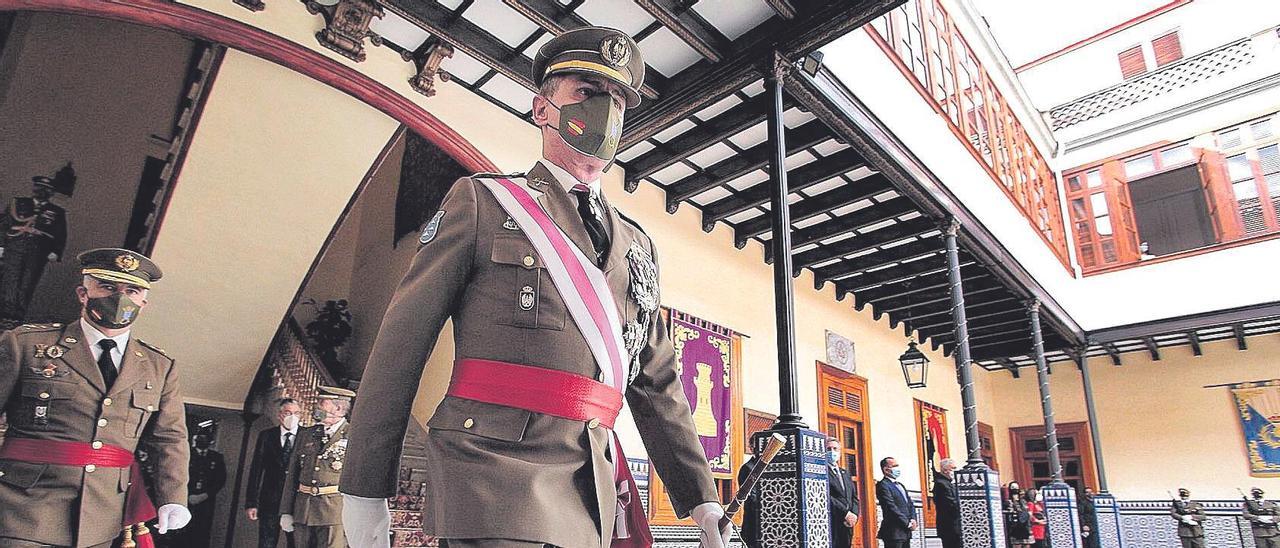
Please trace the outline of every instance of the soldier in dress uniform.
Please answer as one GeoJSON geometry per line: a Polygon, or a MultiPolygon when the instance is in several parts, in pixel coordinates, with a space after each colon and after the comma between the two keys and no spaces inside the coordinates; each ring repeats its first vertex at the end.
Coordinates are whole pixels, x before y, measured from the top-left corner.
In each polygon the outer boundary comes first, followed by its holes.
{"type": "Polygon", "coordinates": [[[118,538],[150,533],[133,525],[158,517],[159,533],[183,527],[191,517],[186,507],[189,451],[182,398],[179,394],[175,361],[157,347],[132,336],[131,325],[147,304],[150,286],[162,277],[160,269],[144,255],[124,249],[96,249],[79,254],[83,279],[75,291],[82,305],[81,317],[69,324],[24,325],[0,337],[0,396],[10,427],[0,451],[0,547],[75,546],[108,546],[118,538]],[[154,501],[150,500],[133,452],[144,442],[155,465],[154,501]]]}
{"type": "Polygon", "coordinates": [[[660,314],[654,243],[636,223],[612,207],[600,188],[601,174],[614,160],[626,108],[638,105],[645,66],[634,40],[613,28],[585,27],[562,33],[539,48],[533,63],[533,80],[541,87],[532,104],[533,122],[541,128],[543,159],[522,175],[484,174],[458,179],[421,234],[419,251],[389,305],[365,369],[352,438],[354,448],[340,484],[346,496],[345,524],[353,547],[385,546],[389,518],[385,499],[395,494],[399,458],[419,379],[445,320],[453,319],[456,356],[449,391],[427,424],[424,529],[448,546],[603,548],[612,545],[648,545],[648,523],[611,427],[626,399],[654,469],[663,477],[678,517],[693,516],[706,547],[727,547],[728,531],[717,526],[724,513],[675,368],[674,351],[660,314]]]}
{"type": "Polygon", "coordinates": [[[280,525],[285,532],[293,532],[296,543],[303,548],[346,548],[347,541],[342,524],[343,499],[338,491],[338,483],[347,455],[350,424],[347,420],[355,393],[349,390],[331,387],[321,387],[317,405],[312,416],[316,424],[300,431],[287,468],[280,506],[280,525]]]}
{"type": "Polygon", "coordinates": [[[44,176],[33,177],[32,197],[14,197],[0,217],[0,319],[17,323],[25,319],[27,306],[49,260],[61,260],[67,237],[66,213],[64,209],[50,201],[55,191],[54,179],[44,176]]]}
{"type": "Polygon", "coordinates": [[[1173,500],[1170,515],[1178,521],[1178,536],[1183,548],[1205,548],[1203,524],[1207,517],[1203,507],[1201,503],[1191,500],[1189,490],[1185,488],[1178,488],[1178,498],[1173,500]]]}
{"type": "Polygon", "coordinates": [[[1243,515],[1250,523],[1256,548],[1280,548],[1280,506],[1276,502],[1264,500],[1262,488],[1255,487],[1251,491],[1252,498],[1245,501],[1243,515]]]}

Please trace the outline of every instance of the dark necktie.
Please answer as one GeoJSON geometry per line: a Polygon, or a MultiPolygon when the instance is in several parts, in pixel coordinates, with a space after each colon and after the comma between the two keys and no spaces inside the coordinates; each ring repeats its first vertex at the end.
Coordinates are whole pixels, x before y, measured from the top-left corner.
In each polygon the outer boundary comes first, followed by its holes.
{"type": "Polygon", "coordinates": [[[286,432],[282,450],[283,461],[287,463],[294,445],[293,436],[293,432],[286,432]]]}
{"type": "Polygon", "coordinates": [[[112,350],[116,347],[116,342],[112,339],[107,338],[101,340],[98,344],[102,351],[97,361],[98,365],[103,377],[106,389],[110,390],[118,375],[118,371],[112,359],[111,354],[112,350]]]}
{"type": "Polygon", "coordinates": [[[577,198],[578,212],[583,221],[596,253],[596,265],[602,265],[606,257],[609,247],[609,237],[600,214],[600,209],[592,207],[592,198],[589,186],[578,184],[573,187],[572,192],[577,198]]]}

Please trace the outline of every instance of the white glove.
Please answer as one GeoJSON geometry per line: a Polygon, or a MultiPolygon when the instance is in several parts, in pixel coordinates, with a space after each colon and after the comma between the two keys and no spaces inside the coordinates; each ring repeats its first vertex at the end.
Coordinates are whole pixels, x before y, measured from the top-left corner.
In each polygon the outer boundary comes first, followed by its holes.
{"type": "Polygon", "coordinates": [[[280,525],[281,530],[288,533],[291,533],[295,531],[294,520],[292,514],[282,514],[279,519],[280,525]]]}
{"type": "Polygon", "coordinates": [[[172,503],[161,506],[157,511],[158,522],[157,529],[159,534],[164,534],[170,531],[180,529],[186,526],[190,521],[192,516],[188,509],[181,505],[172,503]]]}
{"type": "Polygon", "coordinates": [[[1258,519],[1260,522],[1270,524],[1270,523],[1274,523],[1274,518],[1270,516],[1259,516],[1258,519]]]}
{"type": "Polygon", "coordinates": [[[0,257],[3,257],[4,253],[4,248],[2,247],[0,247],[0,257]]]}
{"type": "Polygon", "coordinates": [[[342,522],[350,548],[390,548],[390,515],[386,499],[362,497],[343,493],[343,505],[342,522]]]}
{"type": "Polygon", "coordinates": [[[1193,517],[1189,516],[1182,516],[1181,520],[1186,524],[1189,525],[1194,525],[1197,523],[1196,522],[1193,517]]]}
{"type": "Polygon", "coordinates": [[[724,508],[717,502],[707,502],[698,505],[691,510],[691,516],[699,528],[702,548],[728,548],[731,534],[732,523],[726,524],[723,529],[719,527],[719,523],[724,515],[724,508]]]}
{"type": "Polygon", "coordinates": [[[48,260],[52,261],[57,260],[58,256],[56,253],[49,253],[47,257],[48,260]]]}

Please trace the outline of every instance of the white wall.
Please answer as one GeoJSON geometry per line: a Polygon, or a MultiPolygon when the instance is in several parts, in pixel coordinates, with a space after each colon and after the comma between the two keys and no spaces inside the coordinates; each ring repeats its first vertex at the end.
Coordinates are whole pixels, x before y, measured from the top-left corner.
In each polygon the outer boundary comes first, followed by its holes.
{"type": "Polygon", "coordinates": [[[1249,0],[1211,1],[1194,1],[1020,72],[1019,76],[1037,109],[1046,110],[1088,94],[1123,82],[1117,54],[1142,42],[1149,70],[1156,68],[1150,44],[1152,40],[1172,30],[1178,30],[1184,56],[1189,57],[1273,26],[1280,23],[1280,4],[1272,0],[1249,0]]]}

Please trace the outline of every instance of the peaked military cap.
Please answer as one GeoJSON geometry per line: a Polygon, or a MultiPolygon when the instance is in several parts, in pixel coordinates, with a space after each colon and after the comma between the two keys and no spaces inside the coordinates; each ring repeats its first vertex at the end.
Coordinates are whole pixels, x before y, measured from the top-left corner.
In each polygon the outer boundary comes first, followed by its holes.
{"type": "Polygon", "coordinates": [[[1185,488],[1180,488],[1179,487],[1178,492],[1180,496],[1188,496],[1190,493],[1189,489],[1185,488]]]}
{"type": "Polygon", "coordinates": [[[32,179],[33,184],[37,186],[41,186],[46,187],[51,189],[55,188],[54,182],[52,178],[45,176],[33,176],[32,179]]]}
{"type": "Polygon", "coordinates": [[[562,33],[543,45],[534,56],[532,78],[539,87],[547,77],[564,72],[581,72],[601,75],[622,85],[627,101],[627,108],[638,106],[641,100],[639,91],[644,79],[645,65],[638,45],[627,35],[619,30],[603,27],[583,27],[562,33]]]}
{"type": "Polygon", "coordinates": [[[162,272],[152,260],[141,254],[131,250],[116,248],[98,248],[79,253],[78,258],[81,264],[82,274],[91,276],[100,280],[130,284],[149,289],[152,283],[162,278],[162,272]]]}
{"type": "Polygon", "coordinates": [[[324,386],[320,386],[317,398],[322,399],[349,400],[353,399],[356,395],[354,391],[336,387],[324,386]]]}

